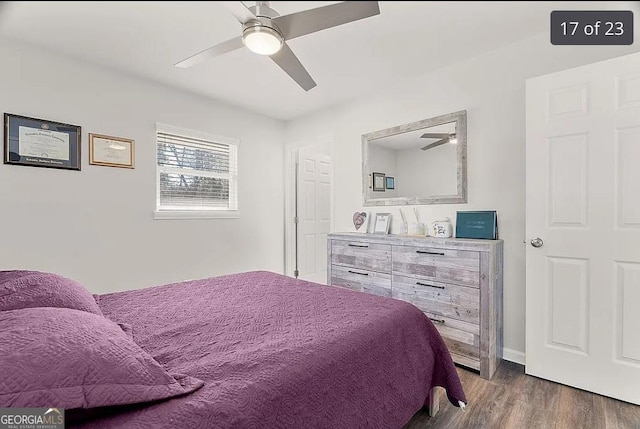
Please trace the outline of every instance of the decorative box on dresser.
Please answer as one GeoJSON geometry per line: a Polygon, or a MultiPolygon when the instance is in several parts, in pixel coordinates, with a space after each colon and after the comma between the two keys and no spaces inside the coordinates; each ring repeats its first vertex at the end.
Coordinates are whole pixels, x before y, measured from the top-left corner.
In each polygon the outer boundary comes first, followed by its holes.
{"type": "Polygon", "coordinates": [[[453,359],[457,364],[477,370],[483,378],[490,379],[499,365],[502,353],[502,277],[503,240],[481,240],[353,233],[329,234],[328,245],[328,283],[367,293],[391,297],[409,302],[419,308],[434,322],[450,351],[453,359]]]}

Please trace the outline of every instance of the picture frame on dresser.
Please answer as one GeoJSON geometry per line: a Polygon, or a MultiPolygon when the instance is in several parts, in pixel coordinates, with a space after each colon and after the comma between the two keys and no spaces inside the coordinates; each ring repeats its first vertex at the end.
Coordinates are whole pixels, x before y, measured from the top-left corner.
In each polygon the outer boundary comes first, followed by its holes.
{"type": "Polygon", "coordinates": [[[376,213],[373,232],[375,234],[388,234],[390,229],[391,219],[391,213],[376,213]]]}
{"type": "Polygon", "coordinates": [[[456,216],[456,238],[481,239],[485,239],[494,240],[498,239],[498,220],[496,211],[486,210],[488,211],[457,211],[456,216]]]}
{"type": "Polygon", "coordinates": [[[354,226],[354,232],[361,233],[368,233],[370,218],[368,212],[364,211],[356,211],[353,215],[352,219],[354,226]]]}

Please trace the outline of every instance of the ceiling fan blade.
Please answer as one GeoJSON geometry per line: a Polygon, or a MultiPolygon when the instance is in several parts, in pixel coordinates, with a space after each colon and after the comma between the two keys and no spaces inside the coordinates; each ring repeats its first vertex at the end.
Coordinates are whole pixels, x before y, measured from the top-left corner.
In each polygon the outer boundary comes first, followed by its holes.
{"type": "Polygon", "coordinates": [[[427,150],[444,144],[449,142],[449,138],[448,137],[444,139],[443,139],[420,148],[422,150],[427,150]]]}
{"type": "Polygon", "coordinates": [[[286,43],[284,43],[282,49],[275,54],[271,55],[270,58],[295,81],[301,87],[306,91],[308,91],[317,85],[299,60],[286,43]]]}
{"type": "Polygon", "coordinates": [[[243,2],[239,1],[222,1],[222,5],[229,10],[229,11],[241,24],[245,24],[247,22],[251,20],[257,20],[257,18],[250,9],[245,6],[243,2]]]}
{"type": "Polygon", "coordinates": [[[450,137],[451,134],[449,133],[426,133],[420,136],[422,137],[419,138],[443,138],[450,137]]]}
{"type": "Polygon", "coordinates": [[[290,40],[301,36],[373,16],[380,13],[379,6],[377,1],[346,1],[340,3],[299,12],[274,18],[273,21],[280,30],[286,41],[290,40]]]}
{"type": "Polygon", "coordinates": [[[235,50],[243,47],[244,45],[242,37],[236,37],[202,51],[179,62],[175,64],[176,67],[185,68],[192,66],[210,58],[235,50]]]}

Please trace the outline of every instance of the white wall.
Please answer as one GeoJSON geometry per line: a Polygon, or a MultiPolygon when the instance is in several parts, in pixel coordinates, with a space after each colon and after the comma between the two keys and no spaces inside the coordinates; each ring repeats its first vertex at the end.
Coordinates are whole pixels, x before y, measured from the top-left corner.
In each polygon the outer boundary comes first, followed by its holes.
{"type": "MultiPolygon", "coordinates": [[[[460,110],[468,111],[468,205],[421,206],[420,211],[422,219],[429,222],[447,215],[454,220],[456,210],[489,209],[498,211],[501,238],[505,239],[504,278],[504,327],[505,357],[524,362],[525,333],[525,82],[527,78],[637,51],[638,46],[551,46],[548,34],[541,35],[414,79],[405,80],[399,85],[382,90],[376,94],[287,123],[287,141],[295,141],[302,136],[332,134],[335,142],[334,147],[335,194],[334,231],[348,231],[354,210],[362,210],[361,167],[361,134],[460,110]]],[[[398,231],[400,213],[394,208],[380,207],[378,211],[389,211],[395,214],[392,231],[398,231]]],[[[375,213],[376,207],[367,209],[375,213]]]]}
{"type": "Polygon", "coordinates": [[[186,93],[60,57],[31,47],[0,39],[0,111],[69,123],[82,126],[82,172],[8,165],[0,165],[0,219],[3,231],[0,241],[0,267],[4,269],[25,268],[53,271],[78,279],[95,293],[126,289],[255,269],[283,272],[284,239],[283,215],[284,127],[282,123],[186,93]],[[239,139],[239,219],[171,220],[154,220],[156,175],[155,162],[155,122],[194,129],[239,139]],[[132,170],[88,165],[88,132],[132,138],[136,140],[136,168],[132,170]]]}
{"type": "Polygon", "coordinates": [[[457,191],[457,150],[455,145],[447,143],[443,145],[423,151],[417,148],[401,150],[397,151],[397,158],[398,170],[397,177],[399,196],[405,196],[409,197],[422,196],[456,195],[457,191]]]}

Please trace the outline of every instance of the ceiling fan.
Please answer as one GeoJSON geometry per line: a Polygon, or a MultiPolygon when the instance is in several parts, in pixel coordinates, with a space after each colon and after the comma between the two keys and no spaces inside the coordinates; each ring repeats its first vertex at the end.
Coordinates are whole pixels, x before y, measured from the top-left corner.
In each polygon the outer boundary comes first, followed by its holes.
{"type": "Polygon", "coordinates": [[[457,141],[456,134],[453,132],[449,133],[426,133],[420,136],[420,138],[439,139],[438,141],[431,143],[420,148],[422,150],[427,150],[442,145],[446,143],[450,143],[454,144],[458,142],[457,141]]]}
{"type": "Polygon", "coordinates": [[[316,83],[287,44],[286,41],[312,33],[380,14],[378,1],[348,1],[282,16],[269,6],[269,1],[257,1],[255,6],[247,7],[240,1],[221,2],[242,25],[242,35],[216,45],[178,62],[175,66],[183,68],[189,67],[216,56],[241,48],[245,46],[255,53],[268,56],[302,88],[307,91],[315,87],[316,83]]]}

